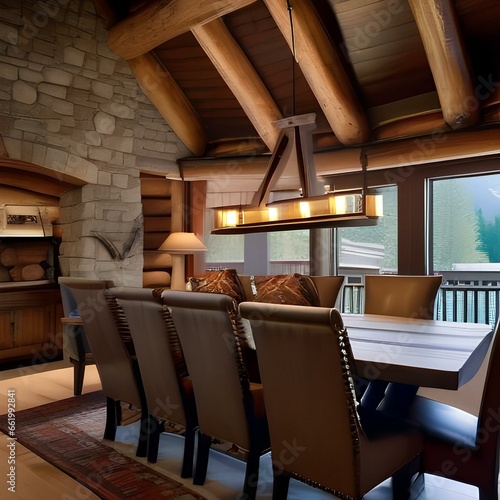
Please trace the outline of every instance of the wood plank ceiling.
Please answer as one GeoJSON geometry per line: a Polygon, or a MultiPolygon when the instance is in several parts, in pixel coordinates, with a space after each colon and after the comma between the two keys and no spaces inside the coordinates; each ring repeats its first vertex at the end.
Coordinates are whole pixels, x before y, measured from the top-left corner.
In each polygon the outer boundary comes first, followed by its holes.
{"type": "MultiPolygon", "coordinates": [[[[220,0],[211,2],[200,0],[94,0],[99,13],[107,18],[109,29],[108,45],[117,54],[128,61],[142,87],[176,133],[194,154],[192,160],[268,154],[275,145],[278,133],[271,122],[295,114],[316,113],[316,129],[313,136],[315,153],[330,152],[337,154],[364,151],[370,168],[398,165],[397,158],[415,148],[414,138],[449,137],[446,150],[438,159],[460,155],[499,153],[500,91],[500,4],[497,0],[289,0],[291,15],[286,0],[220,0]],[[297,62],[293,63],[292,48],[297,62]]],[[[191,179],[204,177],[191,171],[191,179]]],[[[202,162],[194,163],[200,173],[202,162]]]]}

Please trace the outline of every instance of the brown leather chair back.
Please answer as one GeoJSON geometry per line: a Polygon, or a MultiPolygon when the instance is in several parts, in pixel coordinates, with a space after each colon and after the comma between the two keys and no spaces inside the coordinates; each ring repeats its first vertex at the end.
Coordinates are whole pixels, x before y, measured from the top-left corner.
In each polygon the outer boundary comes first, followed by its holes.
{"type": "Polygon", "coordinates": [[[249,392],[249,384],[244,368],[237,365],[238,353],[235,343],[234,328],[227,312],[235,309],[234,300],[223,294],[166,291],[162,297],[164,302],[170,309],[181,343],[189,373],[192,379],[201,432],[233,443],[248,450],[250,446],[248,427],[246,419],[242,391],[249,392]]]}
{"type": "Polygon", "coordinates": [[[160,434],[167,429],[163,422],[178,424],[184,427],[184,450],[181,477],[192,477],[195,434],[198,425],[195,402],[192,391],[192,385],[188,375],[176,330],[169,312],[158,293],[154,289],[125,287],[109,289],[123,310],[132,336],[147,403],[149,415],[153,419],[151,433],[149,437],[148,462],[157,462],[160,434]]]}
{"type": "Polygon", "coordinates": [[[107,301],[106,294],[111,283],[103,280],[82,280],[67,285],[71,290],[77,303],[90,346],[94,355],[104,393],[109,397],[117,401],[124,401],[141,407],[142,403],[136,377],[134,372],[132,359],[123,344],[115,321],[107,301]]]}
{"type": "Polygon", "coordinates": [[[103,391],[107,398],[106,424],[104,438],[114,440],[117,426],[121,423],[121,413],[120,402],[124,402],[134,405],[141,410],[141,422],[137,452],[137,456],[146,457],[148,444],[147,431],[147,421],[148,417],[146,400],[143,389],[141,377],[135,356],[135,352],[128,325],[121,309],[108,289],[112,286],[112,282],[103,280],[89,280],[83,279],[68,285],[76,301],[87,337],[94,357],[100,378],[103,391]]]}
{"type": "Polygon", "coordinates": [[[158,418],[164,418],[169,421],[186,426],[186,420],[174,358],[170,346],[167,323],[163,316],[164,308],[161,298],[153,296],[153,290],[146,288],[116,287],[110,289],[111,294],[115,296],[127,319],[132,337],[148,404],[149,413],[158,418]]]}
{"type": "Polygon", "coordinates": [[[277,470],[274,480],[281,484],[283,475],[313,483],[342,497],[358,498],[418,456],[421,450],[421,439],[418,433],[396,433],[385,439],[369,440],[363,431],[357,412],[351,372],[354,363],[347,334],[338,311],[330,308],[278,305],[245,302],[240,305],[241,316],[250,320],[256,345],[270,432],[273,465],[277,470]]]}
{"type": "Polygon", "coordinates": [[[442,276],[414,276],[392,275],[365,275],[365,302],[364,313],[373,314],[425,319],[432,319],[434,314],[434,305],[436,296],[442,281],[442,276]]]}
{"type": "Polygon", "coordinates": [[[200,430],[194,484],[204,484],[208,463],[209,447],[214,437],[236,445],[247,452],[245,479],[242,498],[255,499],[257,488],[260,456],[270,448],[269,437],[261,384],[250,382],[243,352],[244,344],[239,336],[244,334],[235,300],[226,295],[214,293],[201,293],[166,291],[161,296],[170,311],[181,343],[189,373],[192,380],[200,430]]]}
{"type": "Polygon", "coordinates": [[[336,304],[338,296],[344,282],[345,276],[310,276],[311,279],[317,288],[320,301],[320,306],[323,307],[334,308],[336,304]]]}
{"type": "MultiPolygon", "coordinates": [[[[86,364],[96,364],[82,324],[71,324],[65,323],[62,325],[63,341],[63,351],[64,359],[71,362],[74,367],[74,394],[79,396],[82,392],[86,364]]],[[[74,283],[80,282],[83,278],[59,277],[58,281],[60,288],[64,317],[71,318],[75,321],[80,319],[76,302],[72,293],[68,286],[74,283]]]]}

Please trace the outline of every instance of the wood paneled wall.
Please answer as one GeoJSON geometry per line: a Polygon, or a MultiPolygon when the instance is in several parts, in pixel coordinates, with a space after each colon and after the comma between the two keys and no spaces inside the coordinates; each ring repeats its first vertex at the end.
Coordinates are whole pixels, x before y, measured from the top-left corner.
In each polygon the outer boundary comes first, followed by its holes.
{"type": "Polygon", "coordinates": [[[141,174],[141,193],[144,221],[144,242],[143,246],[144,256],[143,285],[148,287],[161,286],[169,286],[172,269],[172,260],[170,254],[157,250],[172,231],[182,231],[184,216],[183,183],[179,181],[173,181],[160,176],[155,176],[147,174],[141,174]]]}

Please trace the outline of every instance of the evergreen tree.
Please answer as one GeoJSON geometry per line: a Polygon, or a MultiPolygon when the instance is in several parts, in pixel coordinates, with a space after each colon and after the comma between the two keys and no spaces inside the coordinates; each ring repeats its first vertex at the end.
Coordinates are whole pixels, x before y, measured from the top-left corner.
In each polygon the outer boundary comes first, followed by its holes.
{"type": "Polygon", "coordinates": [[[488,253],[486,242],[487,237],[486,232],[487,234],[487,223],[485,219],[481,208],[479,208],[476,213],[477,220],[478,234],[478,239],[479,241],[478,248],[481,252],[488,253]]]}
{"type": "Polygon", "coordinates": [[[496,216],[493,221],[488,221],[484,218],[481,208],[476,213],[478,222],[480,244],[479,247],[488,257],[488,261],[497,263],[500,262],[500,216],[496,216]]]}

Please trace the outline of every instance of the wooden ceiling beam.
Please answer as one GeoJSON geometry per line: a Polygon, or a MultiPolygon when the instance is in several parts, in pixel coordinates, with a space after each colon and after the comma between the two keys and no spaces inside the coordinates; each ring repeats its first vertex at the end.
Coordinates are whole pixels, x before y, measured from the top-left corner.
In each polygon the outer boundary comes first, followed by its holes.
{"type": "MultiPolygon", "coordinates": [[[[404,139],[392,142],[383,142],[363,147],[363,154],[367,156],[367,171],[393,169],[393,174],[388,171],[387,176],[393,176],[394,181],[403,180],[411,170],[400,171],[401,166],[412,168],[422,165],[487,156],[500,157],[500,128],[492,128],[483,130],[452,132],[434,130],[431,134],[414,139],[404,139]]],[[[249,191],[259,185],[267,169],[269,155],[249,158],[221,158],[217,160],[191,159],[181,161],[185,181],[207,181],[217,183],[219,193],[249,191]],[[219,180],[224,178],[224,184],[219,180]]],[[[359,160],[361,150],[357,148],[344,148],[326,152],[313,154],[316,170],[318,176],[329,176],[360,171],[359,160]]]]}
{"type": "Polygon", "coordinates": [[[208,140],[206,131],[198,115],[185,95],[171,75],[151,52],[131,59],[128,62],[140,86],[178,137],[194,155],[201,156],[205,152],[208,140]]]}
{"type": "Polygon", "coordinates": [[[278,107],[264,84],[241,48],[230,34],[221,18],[193,28],[192,32],[240,104],[261,138],[270,150],[273,150],[279,135],[279,130],[273,125],[274,121],[282,119],[283,117],[278,107]]]}
{"type": "Polygon", "coordinates": [[[403,180],[408,171],[404,171],[404,175],[401,175],[400,167],[412,167],[438,162],[476,158],[500,154],[500,128],[479,130],[454,132],[449,133],[444,130],[434,130],[431,135],[418,138],[382,143],[366,147],[363,151],[367,156],[367,170],[394,169],[394,178],[403,180]]]}
{"type": "Polygon", "coordinates": [[[409,4],[412,10],[425,50],[436,87],[445,120],[452,129],[458,129],[473,126],[479,123],[479,104],[473,87],[463,41],[454,7],[451,0],[409,0],[409,4]]]}
{"type": "Polygon", "coordinates": [[[163,43],[184,33],[201,24],[209,22],[217,18],[252,4],[256,0],[219,0],[215,2],[184,0],[154,0],[136,11],[110,29],[108,36],[108,47],[119,56],[126,60],[138,57],[154,49],[163,43]]]}
{"type": "Polygon", "coordinates": [[[294,35],[292,40],[290,17],[284,0],[263,0],[290,47],[295,46],[295,57],[306,79],[321,107],[333,131],[341,143],[347,146],[360,144],[369,141],[370,131],[368,121],[349,78],[343,66],[341,56],[331,43],[313,6],[309,0],[303,0],[292,2],[292,19],[294,35]]]}

